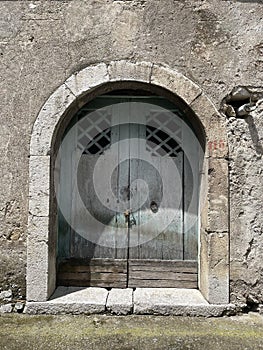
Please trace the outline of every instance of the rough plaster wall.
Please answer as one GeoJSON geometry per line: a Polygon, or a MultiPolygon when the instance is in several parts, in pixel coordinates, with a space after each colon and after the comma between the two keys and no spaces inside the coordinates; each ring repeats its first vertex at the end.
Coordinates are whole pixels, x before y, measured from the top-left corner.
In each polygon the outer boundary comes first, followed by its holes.
{"type": "Polygon", "coordinates": [[[263,162],[262,158],[263,150],[263,100],[258,105],[256,110],[246,120],[242,119],[230,118],[228,123],[230,154],[230,160],[229,164],[231,185],[230,192],[231,219],[230,223],[231,241],[230,251],[231,259],[231,284],[232,300],[235,302],[245,302],[249,304],[255,304],[262,303],[263,298],[262,294],[263,286],[263,267],[262,263],[263,253],[263,222],[262,218],[263,200],[263,162]]]}
{"type": "MultiPolygon", "coordinates": [[[[0,1],[1,13],[0,23],[1,95],[0,103],[1,117],[0,138],[1,142],[0,225],[1,256],[0,283],[4,288],[11,284],[17,284],[16,294],[24,294],[23,282],[24,278],[25,242],[27,216],[28,160],[30,135],[34,120],[45,100],[72,73],[92,63],[121,59],[142,60],[166,64],[176,69],[199,84],[219,109],[223,97],[236,85],[261,86],[263,73],[263,56],[262,26],[263,6],[262,1],[244,0],[229,1],[207,0],[119,0],[73,1],[0,1]]],[[[259,172],[262,164],[259,152],[255,150],[255,140],[260,129],[261,118],[257,114],[253,121],[229,120],[228,124],[230,141],[231,177],[231,252],[232,299],[244,301],[247,294],[256,294],[253,284],[257,278],[258,293],[263,286],[259,275],[262,253],[262,219],[260,213],[262,209],[262,176],[259,172]]],[[[257,137],[259,150],[261,140],[257,137]]]]}

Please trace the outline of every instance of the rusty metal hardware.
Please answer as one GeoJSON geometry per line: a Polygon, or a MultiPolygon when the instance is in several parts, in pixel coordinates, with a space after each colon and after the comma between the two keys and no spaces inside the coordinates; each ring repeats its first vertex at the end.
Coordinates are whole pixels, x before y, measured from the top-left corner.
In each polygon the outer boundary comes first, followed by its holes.
{"type": "Polygon", "coordinates": [[[131,211],[127,209],[128,210],[125,210],[124,214],[125,218],[125,222],[128,223],[129,223],[129,222],[131,211]]]}
{"type": "Polygon", "coordinates": [[[125,219],[126,224],[127,222],[128,228],[132,228],[133,225],[136,225],[136,221],[132,213],[131,209],[127,209],[127,211],[126,209],[124,213],[125,219]]]}
{"type": "Polygon", "coordinates": [[[151,209],[153,213],[157,213],[159,208],[158,207],[157,203],[154,201],[153,200],[150,204],[150,209],[151,209]]]}

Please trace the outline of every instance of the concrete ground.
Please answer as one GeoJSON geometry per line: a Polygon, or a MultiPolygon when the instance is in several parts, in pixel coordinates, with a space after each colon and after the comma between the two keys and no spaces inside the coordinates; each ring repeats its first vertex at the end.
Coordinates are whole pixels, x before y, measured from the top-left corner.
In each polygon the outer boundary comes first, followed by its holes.
{"type": "Polygon", "coordinates": [[[16,350],[27,349],[37,350],[48,349],[56,350],[73,349],[84,350],[95,349],[127,350],[146,349],[154,350],[166,349],[221,350],[225,349],[232,350],[254,350],[263,349],[263,317],[256,313],[251,313],[240,316],[213,318],[189,317],[161,316],[140,316],[136,315],[122,316],[99,315],[83,316],[62,315],[58,316],[47,315],[4,314],[0,315],[0,349],[16,350]]]}

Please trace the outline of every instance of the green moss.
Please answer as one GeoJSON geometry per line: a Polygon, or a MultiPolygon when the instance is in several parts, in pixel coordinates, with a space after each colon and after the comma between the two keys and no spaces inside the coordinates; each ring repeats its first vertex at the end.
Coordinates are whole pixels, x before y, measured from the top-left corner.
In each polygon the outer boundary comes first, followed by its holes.
{"type": "Polygon", "coordinates": [[[119,317],[107,316],[32,316],[11,314],[0,316],[0,346],[1,350],[8,343],[7,349],[19,349],[23,348],[30,349],[67,349],[71,348],[84,349],[159,349],[209,349],[218,350],[223,348],[240,349],[240,345],[248,350],[263,349],[263,317],[253,315],[230,318],[205,318],[134,316],[119,317]]]}

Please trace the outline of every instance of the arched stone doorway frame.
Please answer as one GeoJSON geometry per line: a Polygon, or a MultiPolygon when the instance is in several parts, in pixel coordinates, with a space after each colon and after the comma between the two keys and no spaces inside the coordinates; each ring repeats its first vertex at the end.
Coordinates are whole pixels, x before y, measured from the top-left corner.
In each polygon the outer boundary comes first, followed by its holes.
{"type": "Polygon", "coordinates": [[[165,89],[169,93],[177,97],[189,111],[200,125],[200,131],[204,133],[205,141],[205,150],[204,163],[201,182],[201,193],[204,198],[202,209],[200,214],[199,261],[199,288],[204,297],[212,304],[225,304],[229,302],[229,230],[228,165],[227,161],[228,149],[226,129],[224,120],[208,97],[204,94],[200,87],[180,73],[168,67],[146,62],[114,61],[108,64],[100,63],[86,68],[72,75],[60,86],[56,89],[43,106],[35,121],[32,133],[30,147],[29,198],[29,207],[27,249],[27,301],[46,301],[54,291],[56,284],[56,231],[54,227],[54,191],[52,187],[52,151],[59,133],[63,132],[62,124],[87,101],[87,97],[92,100],[95,91],[111,84],[117,84],[123,82],[135,82],[165,89]]]}

